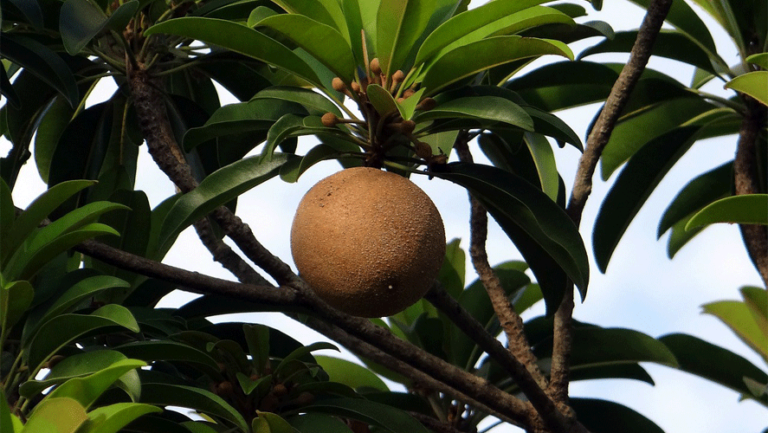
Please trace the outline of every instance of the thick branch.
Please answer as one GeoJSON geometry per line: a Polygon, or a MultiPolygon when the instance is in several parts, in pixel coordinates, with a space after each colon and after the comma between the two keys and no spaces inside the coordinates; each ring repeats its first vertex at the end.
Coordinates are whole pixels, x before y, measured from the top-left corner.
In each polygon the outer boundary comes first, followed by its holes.
{"type": "MultiPolygon", "coordinates": [[[[766,107],[747,96],[743,95],[747,108],[747,112],[743,120],[739,133],[738,145],[734,165],[735,194],[739,195],[764,193],[759,184],[759,164],[757,143],[760,134],[765,128],[768,121],[768,113],[766,107]]],[[[740,225],[741,234],[750,257],[761,277],[765,286],[768,287],[768,227],[761,225],[740,225]]]]}
{"type": "Polygon", "coordinates": [[[224,242],[216,237],[211,223],[207,217],[198,221],[194,225],[195,229],[204,246],[210,251],[214,261],[219,262],[224,268],[228,270],[242,282],[247,284],[266,285],[271,284],[259,274],[224,242]]]}
{"type": "MultiPolygon", "coordinates": [[[[568,214],[578,227],[581,220],[585,204],[592,190],[592,180],[598,161],[627,102],[631,93],[644,70],[650,57],[654,42],[669,11],[672,0],[652,0],[648,7],[646,15],[640,27],[637,38],[632,48],[629,60],[622,70],[609,95],[587,140],[587,146],[580,160],[572,192],[567,209],[568,214]]],[[[572,336],[573,285],[569,284],[566,294],[555,315],[554,322],[554,336],[552,362],[550,378],[550,392],[560,403],[567,403],[568,393],[572,336]]]]}

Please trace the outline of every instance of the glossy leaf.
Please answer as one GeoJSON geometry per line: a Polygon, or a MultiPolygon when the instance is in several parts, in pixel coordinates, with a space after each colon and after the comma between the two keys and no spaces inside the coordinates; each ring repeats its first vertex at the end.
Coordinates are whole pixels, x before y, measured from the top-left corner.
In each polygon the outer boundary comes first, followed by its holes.
{"type": "Polygon", "coordinates": [[[702,305],[703,312],[715,316],[728,326],[742,341],[763,357],[768,363],[768,334],[761,329],[758,323],[755,319],[751,310],[746,303],[737,301],[720,301],[702,305]]]}
{"type": "Polygon", "coordinates": [[[495,66],[512,62],[521,59],[551,54],[558,55],[573,59],[573,55],[570,49],[564,44],[558,41],[512,36],[495,36],[459,47],[447,53],[435,61],[425,73],[422,86],[427,88],[426,95],[433,95],[443,88],[467,77],[495,66]]]}
{"type": "Polygon", "coordinates": [[[132,315],[126,308],[115,304],[109,304],[100,308],[89,315],[77,314],[66,314],[60,315],[45,323],[31,340],[25,358],[30,366],[37,367],[67,344],[88,332],[101,328],[118,326],[127,329],[132,332],[139,332],[139,327],[132,315]]]}
{"type": "Polygon", "coordinates": [[[90,407],[111,385],[127,372],[146,365],[143,361],[128,359],[118,361],[90,375],[83,377],[72,378],[57,387],[47,395],[47,398],[55,398],[64,397],[71,398],[75,400],[86,409],[90,407]]]}
{"type": "Polygon", "coordinates": [[[520,106],[504,98],[492,96],[480,96],[478,97],[466,97],[450,100],[441,104],[429,111],[418,113],[413,120],[417,122],[425,122],[429,120],[446,119],[454,119],[459,118],[477,120],[483,123],[491,125],[498,123],[514,126],[531,132],[534,127],[533,121],[528,113],[520,106]]]}
{"type": "Polygon", "coordinates": [[[307,110],[310,115],[321,116],[329,111],[338,117],[342,117],[343,115],[337,106],[326,97],[324,95],[308,89],[278,86],[274,86],[265,89],[257,93],[251,100],[266,99],[280,100],[292,102],[300,104],[307,110]]]}
{"type": "Polygon", "coordinates": [[[147,414],[152,413],[162,412],[162,409],[151,405],[138,403],[116,403],[108,406],[98,407],[90,411],[88,415],[90,422],[85,425],[80,431],[80,433],[116,433],[138,418],[147,414]]]}
{"type": "Polygon", "coordinates": [[[61,6],[59,24],[59,29],[64,46],[69,54],[75,55],[81,52],[90,42],[95,37],[105,29],[113,26],[117,29],[124,28],[139,8],[140,1],[129,1],[121,5],[107,17],[97,5],[87,0],[68,0],[61,6]]]}
{"type": "MultiPolygon", "coordinates": [[[[706,50],[705,50],[687,35],[673,30],[661,30],[656,39],[652,51],[652,55],[663,57],[682,62],[710,72],[717,75],[721,72],[714,66],[706,50]]],[[[614,39],[603,41],[581,52],[578,59],[597,54],[618,52],[623,53],[629,53],[637,37],[637,31],[616,32],[614,39]]]]}
{"type": "Polygon", "coordinates": [[[427,429],[405,412],[388,406],[363,399],[345,398],[332,398],[317,401],[303,408],[307,413],[318,412],[359,420],[382,428],[393,433],[411,432],[416,433],[428,433],[427,429]]]}
{"type": "Polygon", "coordinates": [[[244,432],[249,432],[249,426],[241,414],[219,396],[200,388],[182,385],[159,383],[147,383],[143,385],[142,402],[144,403],[162,406],[178,406],[197,410],[204,414],[222,418],[232,423],[244,432]]]}
{"type": "Polygon", "coordinates": [[[261,153],[261,161],[264,163],[269,163],[278,145],[279,145],[287,139],[295,135],[307,135],[302,133],[304,129],[304,118],[289,113],[284,115],[271,126],[267,134],[267,142],[261,153]]]}
{"type": "Polygon", "coordinates": [[[329,376],[331,381],[344,384],[354,389],[362,387],[372,388],[384,391],[390,391],[385,383],[376,375],[368,369],[364,367],[344,359],[318,355],[314,355],[317,362],[329,376]]]}
{"type": "Polygon", "coordinates": [[[143,360],[148,362],[161,360],[164,361],[177,361],[190,363],[194,365],[200,365],[206,374],[213,372],[212,378],[218,376],[219,371],[219,367],[216,362],[209,354],[198,349],[190,345],[168,340],[158,340],[156,341],[143,341],[133,342],[114,347],[114,349],[129,357],[143,360]]]}
{"type": "Polygon", "coordinates": [[[631,433],[665,433],[662,429],[652,421],[634,410],[617,403],[603,400],[579,398],[571,398],[570,403],[577,415],[580,422],[592,433],[612,433],[616,432],[631,433]]]}
{"type": "Polygon", "coordinates": [[[41,179],[48,184],[50,168],[52,162],[52,158],[61,136],[66,129],[74,114],[74,110],[64,98],[56,98],[42,119],[38,128],[35,140],[34,153],[36,166],[41,179]]]}
{"type": "Polygon", "coordinates": [[[698,227],[716,223],[757,224],[768,225],[768,194],[748,194],[723,198],[708,205],[695,214],[686,225],[686,230],[698,227]]]}
{"type": "Polygon", "coordinates": [[[381,86],[377,84],[370,84],[367,88],[367,95],[371,104],[381,117],[384,117],[397,111],[398,107],[395,100],[389,92],[381,86]]]}
{"type": "MultiPolygon", "coordinates": [[[[680,31],[686,33],[693,40],[699,43],[712,53],[717,53],[717,49],[713,38],[706,25],[691,7],[685,2],[674,2],[671,6],[666,18],[666,21],[674,26],[680,31]]],[[[647,9],[651,0],[629,0],[647,9]]]]}
{"type": "Polygon", "coordinates": [[[282,154],[273,156],[271,162],[261,163],[259,157],[250,157],[229,165],[218,170],[205,178],[196,189],[186,194],[174,204],[163,222],[158,245],[163,245],[183,230],[218,207],[228,202],[261,183],[277,175],[281,165],[287,161],[288,157],[282,154]]]}
{"type": "Polygon", "coordinates": [[[622,171],[603,202],[595,223],[593,234],[593,245],[596,262],[601,271],[605,272],[611,257],[622,236],[637,213],[663,177],[696,140],[700,127],[688,126],[675,129],[652,140],[633,156],[622,171]]]}
{"type": "Polygon", "coordinates": [[[27,421],[24,427],[24,432],[41,432],[54,431],[58,433],[75,433],[88,419],[85,409],[75,400],[71,398],[49,398],[44,400],[37,406],[32,414],[27,421]],[[68,414],[64,417],[60,414],[68,414]]]}
{"type": "Polygon", "coordinates": [[[754,71],[739,76],[729,81],[725,85],[725,87],[747,95],[759,101],[764,105],[768,105],[768,71],[754,71]]]}
{"type": "Polygon", "coordinates": [[[465,282],[466,262],[466,254],[460,245],[461,239],[455,238],[446,244],[446,251],[445,258],[441,267],[438,278],[444,289],[454,298],[458,298],[464,289],[465,282]]]}
{"type": "Polygon", "coordinates": [[[539,181],[543,191],[551,200],[556,201],[559,193],[559,177],[553,150],[547,139],[542,135],[525,132],[523,141],[527,144],[539,175],[539,181]]]}
{"type": "Polygon", "coordinates": [[[0,49],[0,55],[18,64],[35,75],[41,80],[61,94],[69,103],[71,107],[77,106],[79,99],[79,93],[75,76],[61,57],[49,48],[33,39],[16,34],[4,32],[3,37],[3,43],[0,49]]]}
{"type": "Polygon", "coordinates": [[[328,432],[341,433],[352,433],[352,431],[344,422],[333,416],[315,413],[307,413],[299,416],[295,416],[288,419],[289,423],[296,429],[302,433],[328,432]]]}
{"type": "Polygon", "coordinates": [[[433,13],[431,2],[423,0],[386,0],[379,3],[376,18],[375,52],[379,60],[382,72],[386,77],[390,77],[398,70],[407,71],[406,59],[427,25],[433,13]]]}
{"type": "Polygon", "coordinates": [[[7,282],[4,286],[0,287],[0,312],[3,316],[0,316],[0,329],[3,336],[7,335],[11,327],[26,313],[34,298],[34,290],[29,281],[23,280],[7,282]]]}
{"type": "Polygon", "coordinates": [[[729,162],[700,175],[689,182],[678,194],[670,204],[661,219],[658,228],[657,237],[659,238],[675,224],[686,218],[690,218],[693,214],[715,200],[730,195],[733,172],[733,163],[729,162]]]}
{"type": "Polygon", "coordinates": [[[237,23],[218,19],[195,17],[185,17],[166,21],[156,24],[144,32],[145,37],[155,33],[165,33],[194,39],[214,44],[238,53],[266,62],[302,78],[315,85],[321,85],[321,82],[314,70],[310,68],[308,64],[287,47],[259,32],[237,23]]]}
{"type": "Polygon", "coordinates": [[[10,0],[10,3],[18,9],[32,26],[37,30],[42,29],[44,25],[44,15],[42,10],[38,1],[16,0],[10,0]]]}
{"type": "Polygon", "coordinates": [[[77,282],[63,293],[46,311],[42,316],[38,323],[44,323],[53,318],[64,313],[69,312],[81,302],[86,299],[93,296],[97,293],[106,290],[116,288],[127,288],[131,286],[125,281],[111,276],[102,276],[100,275],[86,278],[77,282]]]}
{"type": "Polygon", "coordinates": [[[531,0],[513,1],[512,0],[490,2],[463,13],[458,14],[440,25],[425,39],[418,51],[415,62],[417,65],[427,60],[454,42],[480,28],[490,24],[502,17],[508,16],[522,10],[546,2],[542,0],[531,0]]]}
{"type": "Polygon", "coordinates": [[[257,411],[257,417],[253,419],[252,428],[253,433],[296,433],[296,431],[288,422],[278,415],[273,413],[257,411]]]}
{"type": "Polygon", "coordinates": [[[52,367],[49,373],[41,380],[31,380],[24,383],[20,386],[19,391],[21,395],[27,398],[31,398],[53,385],[62,383],[72,378],[84,376],[92,374],[107,368],[117,362],[127,359],[125,355],[119,352],[112,350],[96,350],[96,351],[80,353],[65,358],[52,367]]]}
{"type": "Polygon", "coordinates": [[[497,168],[477,164],[455,163],[446,166],[446,171],[433,173],[437,177],[445,178],[468,188],[473,195],[481,201],[522,253],[541,286],[549,311],[554,313],[565,289],[564,275],[556,275],[559,268],[572,279],[580,290],[581,295],[585,297],[589,276],[589,267],[587,255],[582,241],[577,229],[563,209],[530,184],[517,176],[497,168]]]}
{"type": "MultiPolygon", "coordinates": [[[[745,383],[743,378],[750,378],[761,383],[768,383],[768,375],[749,361],[739,355],[721,347],[712,344],[693,336],[682,334],[670,334],[659,338],[674,354],[679,364],[679,369],[704,378],[734,390],[747,397],[751,395],[750,391],[745,383]]],[[[768,396],[764,396],[759,402],[768,408],[768,396]]]]}
{"type": "Polygon", "coordinates": [[[762,53],[755,54],[748,56],[745,60],[749,63],[757,65],[764,69],[768,69],[768,52],[762,53]]]}

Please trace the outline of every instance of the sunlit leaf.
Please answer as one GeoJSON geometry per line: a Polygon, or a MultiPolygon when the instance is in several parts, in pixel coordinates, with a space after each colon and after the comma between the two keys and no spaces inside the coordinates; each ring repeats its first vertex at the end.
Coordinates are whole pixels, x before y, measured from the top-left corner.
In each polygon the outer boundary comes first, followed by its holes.
{"type": "Polygon", "coordinates": [[[739,76],[731,80],[725,84],[725,87],[747,95],[759,101],[764,105],[768,105],[768,71],[754,71],[739,76]]]}
{"type": "Polygon", "coordinates": [[[728,197],[718,200],[708,205],[695,214],[686,225],[686,230],[715,223],[757,224],[768,225],[768,194],[746,194],[736,196],[728,197]]]}

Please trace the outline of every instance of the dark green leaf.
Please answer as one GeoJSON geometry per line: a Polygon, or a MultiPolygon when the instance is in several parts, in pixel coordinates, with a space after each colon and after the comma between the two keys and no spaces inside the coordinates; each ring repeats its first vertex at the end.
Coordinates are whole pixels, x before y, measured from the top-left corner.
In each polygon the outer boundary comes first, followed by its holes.
{"type": "Polygon", "coordinates": [[[65,99],[56,97],[51,106],[47,111],[42,119],[38,128],[35,140],[34,153],[36,165],[39,174],[43,181],[48,183],[50,167],[52,163],[52,159],[56,148],[62,135],[69,124],[75,111],[69,105],[65,99]]]}
{"type": "Polygon", "coordinates": [[[339,117],[343,116],[338,107],[326,97],[318,93],[308,89],[276,86],[267,88],[257,93],[252,100],[263,99],[274,99],[292,102],[300,104],[307,110],[310,115],[321,116],[329,111],[339,117]]]}
{"type": "Polygon", "coordinates": [[[217,45],[271,64],[296,75],[316,85],[321,85],[321,81],[309,65],[288,48],[263,34],[238,23],[209,18],[195,17],[185,17],[159,23],[146,30],[144,35],[148,36],[155,33],[166,33],[195,39],[217,45]]]}
{"type": "Polygon", "coordinates": [[[64,397],[74,399],[86,409],[90,407],[96,400],[103,393],[124,374],[135,369],[146,365],[143,361],[132,359],[124,359],[116,362],[107,367],[87,376],[71,378],[57,387],[47,395],[47,398],[59,398],[64,397]]]}
{"type": "Polygon", "coordinates": [[[686,225],[686,230],[715,223],[759,224],[768,225],[768,194],[748,194],[723,198],[708,205],[692,216],[686,225]]]}
{"type": "Polygon", "coordinates": [[[0,94],[6,97],[8,101],[13,107],[17,109],[21,107],[21,101],[19,97],[15,91],[8,77],[6,69],[0,65],[0,94]]]}
{"type": "Polygon", "coordinates": [[[291,425],[302,433],[330,432],[339,433],[352,433],[352,431],[344,422],[333,416],[315,413],[308,413],[289,418],[288,420],[291,425]]]}
{"type": "Polygon", "coordinates": [[[0,320],[0,331],[3,336],[7,335],[11,327],[26,313],[34,298],[34,290],[31,284],[27,281],[22,280],[9,282],[0,288],[0,313],[2,313],[0,320]]]}
{"type": "Polygon", "coordinates": [[[249,432],[249,426],[240,413],[220,397],[210,392],[200,388],[181,385],[154,383],[143,384],[142,402],[162,406],[178,406],[197,410],[207,415],[227,420],[244,432],[249,432]]]}
{"type": "Polygon", "coordinates": [[[429,432],[420,423],[404,412],[385,405],[362,399],[344,398],[332,398],[318,401],[301,409],[309,413],[316,412],[325,413],[358,420],[383,428],[394,433],[402,433],[407,432],[416,433],[429,432]]]}
{"type": "Polygon", "coordinates": [[[330,343],[324,342],[318,342],[296,349],[288,355],[275,367],[274,372],[275,375],[279,374],[281,370],[287,368],[291,361],[297,360],[314,351],[319,350],[334,350],[339,351],[338,347],[330,343]]]}
{"type": "Polygon", "coordinates": [[[285,420],[279,415],[267,412],[256,411],[257,417],[252,420],[252,431],[255,433],[296,433],[296,430],[285,420]]]}
{"type": "Polygon", "coordinates": [[[733,175],[733,162],[728,162],[696,177],[681,190],[666,210],[660,221],[657,234],[659,238],[675,224],[686,218],[690,218],[691,215],[714,201],[730,194],[733,175]]]}
{"type": "Polygon", "coordinates": [[[575,398],[571,398],[570,401],[571,406],[576,412],[579,421],[592,433],[613,433],[617,432],[628,433],[664,433],[664,431],[652,421],[639,413],[627,407],[617,403],[609,401],[593,399],[575,398]]]}
{"type": "Polygon", "coordinates": [[[159,340],[157,341],[142,341],[134,342],[114,347],[113,349],[120,352],[129,357],[143,360],[148,362],[161,360],[164,361],[175,361],[186,362],[201,367],[200,369],[210,377],[215,378],[219,377],[219,367],[214,359],[208,354],[189,345],[177,342],[159,340]]]}
{"type": "MultiPolygon", "coordinates": [[[[762,383],[768,383],[768,375],[746,359],[728,350],[712,344],[693,336],[682,334],[670,334],[659,338],[674,354],[679,364],[679,369],[704,378],[734,390],[745,396],[752,395],[742,378],[750,378],[762,383]]],[[[768,396],[764,396],[759,402],[768,407],[768,396]]]]}
{"type": "Polygon", "coordinates": [[[460,244],[460,239],[456,238],[447,243],[446,248],[446,254],[438,278],[445,290],[454,298],[458,298],[464,289],[464,284],[466,268],[466,255],[460,244]]]}
{"type": "Polygon", "coordinates": [[[66,0],[61,8],[60,15],[59,29],[64,46],[69,54],[74,55],[80,53],[91,40],[108,27],[115,27],[116,30],[123,29],[139,8],[140,1],[129,1],[121,5],[108,17],[93,3],[87,0],[66,0]]]}
{"type": "Polygon", "coordinates": [[[44,17],[43,12],[37,0],[32,1],[24,0],[10,0],[10,3],[14,5],[24,16],[30,24],[38,30],[42,29],[44,25],[44,17]]]}
{"type": "Polygon", "coordinates": [[[499,123],[513,126],[532,132],[535,126],[529,114],[520,106],[504,98],[492,96],[480,96],[458,98],[442,103],[432,110],[416,114],[413,120],[418,123],[431,120],[460,118],[477,120],[488,125],[499,123]]]}
{"type": "Polygon", "coordinates": [[[79,93],[74,75],[62,58],[49,48],[33,39],[11,33],[4,32],[2,46],[0,46],[0,55],[9,59],[35,75],[47,84],[58,91],[69,103],[71,107],[76,107],[79,101],[79,93]]]}
{"type": "MultiPolygon", "coordinates": [[[[717,53],[717,49],[714,41],[706,25],[691,7],[685,2],[674,2],[671,7],[666,17],[666,21],[674,26],[680,31],[686,33],[693,40],[699,43],[712,53],[717,53]]],[[[648,8],[651,0],[629,0],[644,8],[648,8]]]]}
{"type": "Polygon", "coordinates": [[[250,157],[222,168],[205,178],[196,189],[186,194],[174,204],[163,222],[158,244],[162,246],[187,227],[220,206],[228,202],[261,183],[277,175],[281,165],[287,161],[287,155],[274,155],[271,161],[264,163],[260,161],[261,157],[250,157]]]}
{"type": "Polygon", "coordinates": [[[696,139],[701,127],[695,126],[688,126],[675,129],[652,140],[633,156],[624,168],[603,202],[595,223],[593,234],[593,245],[596,261],[601,271],[605,272],[609,261],[621,238],[634,217],[661,180],[682,155],[687,151],[696,139]]]}
{"type": "Polygon", "coordinates": [[[589,277],[589,267],[587,255],[582,241],[577,229],[563,209],[526,181],[501,169],[477,164],[455,163],[446,166],[446,172],[441,173],[437,172],[433,175],[458,183],[469,189],[472,194],[480,200],[521,251],[542,288],[548,308],[553,312],[557,307],[565,289],[565,280],[555,276],[555,269],[561,269],[578,285],[581,295],[585,295],[589,277]]]}
{"type": "Polygon", "coordinates": [[[314,355],[317,362],[329,376],[331,381],[342,383],[354,389],[362,387],[372,388],[384,391],[389,390],[385,383],[377,376],[367,368],[346,360],[338,358],[325,356],[314,355]]]}

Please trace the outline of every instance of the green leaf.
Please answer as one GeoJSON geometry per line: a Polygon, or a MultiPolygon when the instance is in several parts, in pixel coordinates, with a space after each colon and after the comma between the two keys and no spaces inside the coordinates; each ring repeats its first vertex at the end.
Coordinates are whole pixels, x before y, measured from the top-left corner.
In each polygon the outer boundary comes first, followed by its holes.
{"type": "MultiPolygon", "coordinates": [[[[286,11],[290,13],[310,17],[326,25],[333,27],[342,34],[347,34],[345,14],[337,1],[333,0],[320,0],[313,2],[308,2],[301,0],[272,0],[286,11]]],[[[347,42],[349,40],[347,35],[347,42]]]]}
{"type": "MultiPolygon", "coordinates": [[[[674,26],[680,31],[685,33],[693,40],[704,46],[710,53],[717,53],[717,49],[714,41],[706,25],[691,7],[685,2],[674,2],[671,6],[665,20],[674,26]]],[[[629,0],[644,8],[648,8],[651,0],[629,0]]]]}
{"type": "Polygon", "coordinates": [[[768,105],[768,71],[754,71],[739,76],[729,81],[725,85],[725,87],[750,96],[760,102],[764,105],[768,105]]]}
{"type": "Polygon", "coordinates": [[[493,67],[522,59],[550,54],[561,55],[573,60],[573,54],[567,46],[559,41],[521,37],[513,35],[491,37],[459,47],[447,53],[439,58],[426,70],[422,85],[427,88],[426,95],[433,95],[443,88],[464,78],[493,67]]]}
{"type": "Polygon", "coordinates": [[[250,324],[243,324],[243,330],[250,355],[256,371],[260,375],[264,375],[267,369],[269,363],[270,343],[270,329],[264,325],[250,324]]]}
{"type": "Polygon", "coordinates": [[[183,385],[156,383],[145,383],[143,387],[143,393],[142,402],[162,406],[178,406],[197,410],[204,414],[221,418],[230,422],[244,432],[249,432],[248,424],[240,413],[220,397],[210,392],[200,388],[183,385]]]}
{"type": "MultiPolygon", "coordinates": [[[[607,364],[621,364],[641,362],[651,362],[672,367],[677,367],[678,363],[673,353],[660,341],[640,332],[628,329],[614,328],[578,327],[573,330],[573,350],[571,356],[571,365],[575,369],[607,364]]],[[[553,341],[551,336],[535,345],[533,350],[538,359],[551,358],[553,341]]]]}
{"type": "Polygon", "coordinates": [[[354,80],[356,65],[348,42],[339,31],[332,27],[305,16],[292,14],[280,14],[265,18],[256,24],[257,28],[262,26],[270,28],[286,36],[322,63],[347,84],[354,80]]]}
{"type": "Polygon", "coordinates": [[[51,356],[55,355],[60,349],[70,342],[91,331],[102,328],[118,326],[127,329],[132,332],[139,332],[139,327],[132,315],[126,308],[115,304],[109,304],[100,308],[89,315],[77,314],[65,314],[55,317],[43,325],[35,336],[31,339],[28,349],[25,353],[25,359],[31,368],[37,368],[51,356]]]}
{"type": "Polygon", "coordinates": [[[446,255],[439,273],[438,279],[446,291],[454,298],[458,298],[464,289],[466,266],[466,254],[460,245],[461,239],[455,238],[446,244],[446,255]]]}
{"type": "Polygon", "coordinates": [[[416,123],[439,119],[453,119],[457,118],[477,120],[490,126],[499,123],[520,128],[527,131],[533,131],[534,124],[529,114],[520,106],[504,98],[492,96],[479,96],[458,98],[442,103],[430,111],[419,113],[413,118],[416,123]]]}
{"type": "Polygon", "coordinates": [[[362,399],[343,398],[334,398],[319,400],[301,409],[309,413],[316,412],[325,413],[342,417],[355,419],[373,425],[377,426],[394,433],[410,432],[415,433],[428,433],[427,429],[405,412],[385,405],[362,399]]]}
{"type": "Polygon", "coordinates": [[[155,341],[137,341],[114,347],[114,349],[129,357],[143,360],[148,362],[161,360],[164,361],[178,361],[192,364],[211,377],[214,378],[219,376],[219,367],[216,361],[209,354],[198,349],[190,345],[168,340],[159,340],[155,341]]]}
{"type": "Polygon", "coordinates": [[[32,234],[23,247],[29,251],[33,251],[61,236],[83,228],[97,221],[101,215],[116,210],[129,210],[128,207],[118,203],[114,203],[103,201],[89,203],[66,214],[32,234]]]}
{"type": "Polygon", "coordinates": [[[268,164],[271,160],[275,150],[282,142],[291,137],[297,135],[304,135],[304,118],[290,113],[284,115],[271,126],[267,134],[267,142],[261,154],[261,161],[268,164]]]}
{"type": "Polygon", "coordinates": [[[559,176],[553,151],[551,145],[545,137],[539,134],[535,134],[526,132],[524,135],[524,141],[528,146],[539,176],[539,181],[543,191],[551,200],[556,202],[559,191],[559,176]]]}
{"type": "Polygon", "coordinates": [[[143,361],[130,359],[124,359],[116,362],[106,368],[100,370],[88,376],[69,379],[65,382],[57,387],[47,395],[47,398],[58,398],[65,397],[74,399],[86,409],[90,407],[108,388],[127,372],[146,365],[143,361]]]}
{"type": "Polygon", "coordinates": [[[745,60],[749,63],[757,65],[764,69],[768,69],[768,52],[762,53],[755,54],[748,56],[745,60]]]}
{"type": "Polygon", "coordinates": [[[31,25],[37,30],[43,29],[44,24],[44,17],[43,12],[38,1],[16,0],[10,0],[10,3],[18,9],[24,16],[31,25]]]}
{"type": "Polygon", "coordinates": [[[329,415],[310,413],[309,413],[291,417],[287,420],[293,427],[303,433],[329,432],[340,433],[352,433],[352,431],[344,422],[337,418],[329,415]]]}
{"type": "Polygon", "coordinates": [[[285,357],[275,368],[273,374],[278,375],[280,371],[286,368],[293,360],[297,360],[314,351],[321,350],[334,350],[339,351],[338,347],[333,344],[326,342],[317,342],[319,343],[314,343],[307,346],[303,346],[295,350],[285,357]]]}
{"type": "Polygon", "coordinates": [[[0,320],[0,331],[4,337],[22,316],[26,313],[34,298],[34,290],[29,281],[22,280],[5,283],[0,289],[0,320]]]}
{"type": "Polygon", "coordinates": [[[633,156],[622,171],[603,202],[597,217],[593,233],[593,245],[596,262],[601,271],[605,272],[611,257],[622,236],[633,219],[660,181],[677,161],[690,147],[696,139],[701,127],[695,126],[688,126],[675,129],[652,140],[633,156]]]}
{"type": "Polygon", "coordinates": [[[702,305],[703,312],[715,316],[728,326],[741,340],[761,356],[768,363],[768,333],[763,332],[754,317],[752,311],[746,303],[737,301],[720,301],[702,305]]]}
{"type": "Polygon", "coordinates": [[[434,11],[430,2],[423,0],[386,0],[379,3],[376,18],[375,52],[379,60],[382,72],[386,77],[390,77],[398,70],[407,71],[406,59],[425,29],[434,11]]]}
{"type": "MultiPolygon", "coordinates": [[[[761,383],[768,383],[768,375],[746,359],[728,350],[712,344],[693,336],[682,334],[670,334],[659,338],[674,354],[679,364],[679,369],[704,378],[729,388],[746,396],[752,396],[743,379],[750,378],[761,383]]],[[[768,408],[768,396],[763,396],[759,402],[768,408]]]]}
{"type": "Polygon", "coordinates": [[[763,334],[768,335],[768,291],[758,287],[742,287],[740,290],[745,303],[749,308],[755,321],[763,334]]]}
{"type": "Polygon", "coordinates": [[[220,169],[206,177],[196,189],[186,194],[175,203],[164,220],[160,234],[158,245],[164,245],[184,229],[217,208],[237,197],[243,193],[278,174],[280,166],[288,160],[287,155],[280,154],[274,156],[271,161],[262,163],[259,157],[250,157],[234,163],[220,169]]]}
{"type": "Polygon", "coordinates": [[[16,219],[11,228],[9,238],[0,244],[4,247],[1,257],[0,263],[5,264],[10,257],[22,243],[37,227],[47,216],[70,197],[85,188],[94,185],[96,182],[85,180],[74,180],[55,185],[42,194],[31,203],[23,213],[16,219]]]}
{"type": "MultiPolygon", "coordinates": [[[[313,165],[324,160],[338,158],[341,152],[333,147],[324,144],[320,144],[312,148],[302,157],[290,158],[280,169],[280,176],[283,181],[292,183],[297,181],[300,176],[313,165]]],[[[350,151],[359,151],[359,147],[354,148],[350,142],[350,151]]]]}
{"type": "Polygon", "coordinates": [[[271,64],[279,68],[296,75],[319,87],[321,82],[317,75],[308,64],[287,47],[259,32],[237,23],[223,20],[199,17],[185,17],[166,21],[156,24],[144,32],[145,37],[157,33],[165,33],[194,39],[217,45],[222,47],[271,64]]]}
{"type": "MultiPolygon", "coordinates": [[[[13,202],[13,198],[11,190],[2,178],[0,178],[0,259],[9,248],[8,244],[14,222],[16,218],[16,209],[13,202]]],[[[2,264],[2,260],[0,260],[0,265],[2,264]]]]}
{"type": "Polygon", "coordinates": [[[296,433],[296,430],[285,420],[281,417],[279,415],[267,412],[257,411],[257,417],[253,419],[252,428],[253,433],[296,433]]]}
{"type": "MultiPolygon", "coordinates": [[[[661,30],[657,36],[652,48],[652,55],[663,57],[689,64],[717,75],[721,72],[713,64],[708,52],[688,35],[674,30],[661,30]]],[[[616,32],[614,39],[605,40],[581,52],[578,58],[580,60],[588,56],[604,53],[629,53],[637,37],[637,31],[616,32]]]]}
{"type": "Polygon", "coordinates": [[[162,412],[162,409],[151,405],[139,403],[116,403],[108,406],[98,407],[88,413],[89,422],[78,433],[116,433],[141,416],[151,413],[162,412]]]}
{"type": "Polygon", "coordinates": [[[60,10],[59,29],[64,46],[69,54],[74,55],[80,53],[90,42],[94,38],[107,28],[112,26],[116,30],[122,30],[138,10],[140,1],[129,1],[120,5],[108,18],[96,4],[86,0],[66,0],[60,10]]]}
{"type": "Polygon", "coordinates": [[[629,433],[664,433],[664,431],[652,421],[639,413],[623,405],[609,401],[595,399],[571,398],[570,403],[577,415],[580,422],[592,433],[612,433],[616,432],[629,433]]]}
{"type": "Polygon", "coordinates": [[[733,172],[733,162],[728,162],[696,177],[685,186],[671,202],[660,221],[657,233],[658,239],[668,230],[683,219],[688,218],[708,204],[720,198],[730,195],[733,172]]]}
{"type": "Polygon", "coordinates": [[[79,101],[79,93],[75,76],[61,57],[49,48],[33,39],[12,33],[4,32],[2,45],[0,49],[0,55],[12,61],[33,74],[48,85],[60,93],[69,103],[71,107],[76,107],[79,101]]]}
{"type": "Polygon", "coordinates": [[[768,225],[768,194],[744,194],[746,195],[733,196],[720,199],[708,205],[699,211],[690,219],[686,225],[686,230],[711,224],[718,223],[757,224],[768,225]]]}
{"type": "Polygon", "coordinates": [[[27,398],[31,398],[53,385],[59,384],[73,378],[89,375],[107,368],[117,362],[127,359],[125,355],[119,352],[112,350],[97,350],[95,351],[81,353],[66,357],[52,367],[47,376],[41,380],[31,380],[26,382],[21,385],[19,391],[21,395],[27,398]]]}
{"type": "Polygon", "coordinates": [[[684,97],[669,100],[662,103],[650,106],[620,119],[601,157],[601,172],[603,180],[607,180],[613,172],[648,143],[659,140],[667,134],[673,133],[678,128],[698,124],[695,119],[715,107],[700,97],[684,97]]]}
{"type": "Polygon", "coordinates": [[[5,394],[4,389],[0,389],[0,431],[12,433],[16,433],[13,424],[13,418],[11,414],[5,394]]]}
{"type": "Polygon", "coordinates": [[[49,174],[53,156],[61,136],[65,131],[75,112],[75,111],[64,98],[55,98],[52,104],[43,117],[37,130],[34,149],[35,163],[41,178],[44,182],[48,183],[49,179],[49,174]]]}
{"type": "Polygon", "coordinates": [[[75,433],[88,419],[85,408],[72,398],[46,398],[37,406],[25,425],[23,431],[25,433],[51,432],[62,433],[75,433]],[[62,414],[67,414],[67,416],[62,416],[62,414]]]}
{"type": "Polygon", "coordinates": [[[371,388],[383,391],[390,391],[386,385],[380,378],[367,368],[346,360],[338,358],[318,355],[314,355],[317,362],[329,376],[331,381],[344,384],[354,389],[362,387],[371,388]]]}
{"type": "Polygon", "coordinates": [[[425,61],[456,41],[478,29],[517,12],[522,10],[546,2],[542,0],[507,0],[490,2],[478,7],[456,15],[439,26],[425,39],[418,51],[415,62],[416,66],[425,61]]]}
{"type": "Polygon", "coordinates": [[[278,86],[267,88],[257,93],[251,100],[266,99],[273,99],[292,102],[300,104],[306,109],[310,115],[321,116],[329,111],[339,117],[344,116],[337,106],[326,97],[314,91],[308,89],[278,86]]]}
{"type": "Polygon", "coordinates": [[[37,323],[43,324],[54,317],[71,311],[80,303],[84,300],[95,295],[97,293],[108,289],[117,288],[127,288],[131,286],[125,281],[115,277],[100,275],[86,278],[77,282],[63,293],[45,312],[37,323]]]}

